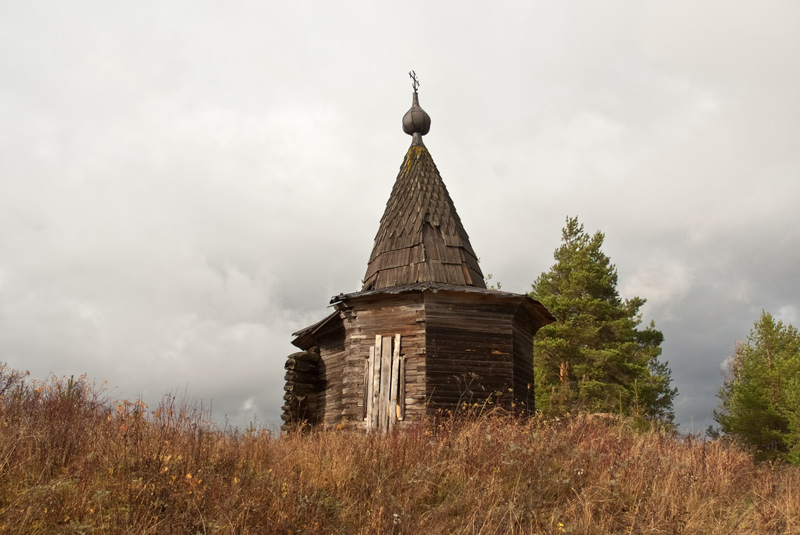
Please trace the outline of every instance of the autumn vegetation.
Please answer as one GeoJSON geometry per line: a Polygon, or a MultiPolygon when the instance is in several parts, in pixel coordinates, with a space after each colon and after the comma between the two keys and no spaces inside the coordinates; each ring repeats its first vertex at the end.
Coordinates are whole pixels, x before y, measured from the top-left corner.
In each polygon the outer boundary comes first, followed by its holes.
{"type": "Polygon", "coordinates": [[[263,429],[224,429],[210,423],[199,405],[183,403],[168,394],[157,407],[147,407],[141,402],[114,401],[84,379],[51,378],[43,383],[29,380],[25,374],[2,367],[0,382],[0,532],[32,534],[125,533],[298,533],[302,534],[537,533],[627,534],[632,533],[788,533],[800,531],[800,469],[780,462],[756,464],[750,452],[725,441],[709,441],[660,428],[641,429],[641,421],[620,416],[580,415],[552,419],[520,418],[483,407],[423,422],[405,431],[383,435],[338,431],[294,432],[280,436],[263,429]]]}

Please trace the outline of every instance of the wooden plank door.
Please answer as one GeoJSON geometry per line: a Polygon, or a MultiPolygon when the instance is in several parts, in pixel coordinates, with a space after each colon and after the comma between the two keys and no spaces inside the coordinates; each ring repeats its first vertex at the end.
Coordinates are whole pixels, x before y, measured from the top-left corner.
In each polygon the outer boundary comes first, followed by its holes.
{"type": "Polygon", "coordinates": [[[403,419],[403,409],[405,393],[405,368],[403,358],[400,354],[400,347],[401,335],[387,336],[376,335],[375,344],[370,350],[365,366],[364,395],[364,416],[367,431],[387,432],[393,425],[395,421],[403,419]]]}

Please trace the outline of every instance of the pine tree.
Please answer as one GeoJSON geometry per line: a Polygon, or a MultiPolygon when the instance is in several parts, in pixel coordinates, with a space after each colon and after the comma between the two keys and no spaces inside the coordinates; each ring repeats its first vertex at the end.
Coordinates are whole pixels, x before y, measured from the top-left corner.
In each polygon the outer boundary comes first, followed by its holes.
{"type": "Polygon", "coordinates": [[[664,336],[652,323],[643,329],[638,328],[642,320],[639,311],[646,300],[638,297],[622,300],[617,292],[617,270],[602,250],[604,234],[599,231],[590,236],[576,218],[568,218],[562,233],[562,244],[554,253],[555,263],[548,272],[541,274],[534,283],[531,296],[545,305],[557,318],[556,322],[541,329],[537,335],[534,350],[536,408],[549,417],[572,411],[620,413],[668,423],[674,420],[673,402],[678,390],[670,387],[671,379],[667,363],[658,361],[664,336]]]}
{"type": "Polygon", "coordinates": [[[762,311],[761,317],[755,323],[746,342],[737,344],[735,353],[728,366],[727,375],[719,392],[720,404],[718,410],[714,412],[714,419],[719,423],[721,432],[739,440],[755,449],[756,457],[760,459],[784,458],[800,465],[800,385],[800,335],[794,327],[775,320],[769,313],[762,311]]]}

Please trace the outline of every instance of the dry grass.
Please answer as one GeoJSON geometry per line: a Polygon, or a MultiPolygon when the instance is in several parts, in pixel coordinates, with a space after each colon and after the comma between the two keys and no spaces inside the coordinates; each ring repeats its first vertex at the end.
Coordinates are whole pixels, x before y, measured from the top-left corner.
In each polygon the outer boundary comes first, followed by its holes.
{"type": "Polygon", "coordinates": [[[82,380],[52,379],[44,384],[26,382],[19,376],[3,391],[13,372],[3,368],[0,384],[0,528],[3,533],[188,533],[413,534],[428,533],[669,534],[800,533],[800,471],[791,465],[755,465],[748,453],[731,445],[655,432],[637,433],[626,420],[581,416],[556,421],[520,420],[500,413],[421,424],[404,432],[380,436],[341,432],[294,433],[277,438],[264,430],[221,430],[206,422],[198,407],[182,405],[169,395],[154,411],[136,403],[109,401],[82,380]]]}

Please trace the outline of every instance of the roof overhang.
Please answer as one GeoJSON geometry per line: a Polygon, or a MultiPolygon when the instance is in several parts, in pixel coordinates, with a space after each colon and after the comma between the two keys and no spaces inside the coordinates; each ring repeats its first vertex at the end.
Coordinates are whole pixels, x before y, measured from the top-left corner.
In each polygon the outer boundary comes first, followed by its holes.
{"type": "Polygon", "coordinates": [[[497,299],[518,301],[529,309],[539,321],[541,326],[553,323],[556,319],[542,304],[527,295],[469,286],[452,285],[432,282],[419,282],[417,283],[376,290],[372,290],[336,295],[331,300],[331,305],[337,305],[383,295],[392,295],[427,292],[438,293],[438,292],[464,294],[480,296],[489,296],[497,299]]]}
{"type": "Polygon", "coordinates": [[[293,333],[294,339],[292,344],[303,349],[307,349],[315,345],[318,335],[328,327],[333,327],[333,322],[341,319],[339,311],[361,301],[372,300],[386,296],[431,292],[436,293],[480,296],[506,301],[525,307],[538,321],[540,327],[554,322],[556,318],[539,302],[527,295],[501,291],[497,290],[429,282],[420,282],[412,284],[404,285],[377,290],[372,290],[349,293],[343,293],[332,297],[330,303],[336,310],[322,320],[299,331],[293,333]]]}
{"type": "Polygon", "coordinates": [[[327,326],[337,319],[339,319],[339,311],[337,310],[318,322],[311,325],[292,334],[295,338],[291,343],[297,347],[306,350],[314,346],[318,337],[317,335],[327,326]]]}

